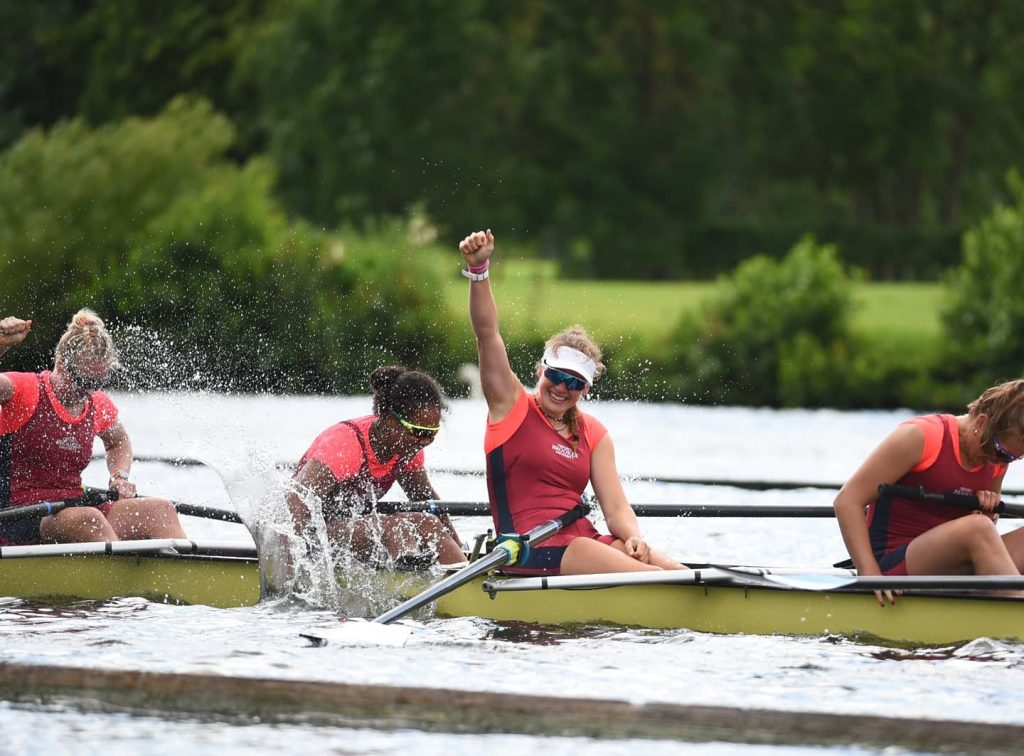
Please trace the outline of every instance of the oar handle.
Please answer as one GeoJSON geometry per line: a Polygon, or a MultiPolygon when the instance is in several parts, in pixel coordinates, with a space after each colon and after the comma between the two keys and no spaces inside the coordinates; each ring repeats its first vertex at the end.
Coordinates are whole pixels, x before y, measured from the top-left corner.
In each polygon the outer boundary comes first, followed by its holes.
{"type": "MultiPolygon", "coordinates": [[[[974,494],[944,493],[929,492],[922,487],[906,486],[891,484],[881,484],[878,488],[879,495],[943,504],[970,510],[980,510],[980,502],[974,494]]],[[[1024,517],[1024,505],[1014,504],[1000,501],[995,508],[996,513],[1010,517],[1024,517]]]]}
{"type": "Polygon", "coordinates": [[[37,517],[43,517],[55,514],[67,508],[87,506],[93,507],[101,505],[109,501],[115,501],[118,497],[117,491],[113,489],[84,489],[83,495],[71,499],[39,503],[25,506],[15,507],[0,511],[0,522],[8,522],[37,517]]]}

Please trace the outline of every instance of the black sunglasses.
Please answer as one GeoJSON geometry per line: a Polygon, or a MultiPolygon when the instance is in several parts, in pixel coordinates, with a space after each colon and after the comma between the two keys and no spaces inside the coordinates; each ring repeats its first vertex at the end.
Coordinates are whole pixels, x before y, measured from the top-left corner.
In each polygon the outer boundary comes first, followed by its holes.
{"type": "Polygon", "coordinates": [[[100,378],[91,378],[83,375],[73,368],[67,371],[68,376],[78,389],[87,392],[95,392],[103,389],[110,384],[112,377],[110,373],[100,378]]]}

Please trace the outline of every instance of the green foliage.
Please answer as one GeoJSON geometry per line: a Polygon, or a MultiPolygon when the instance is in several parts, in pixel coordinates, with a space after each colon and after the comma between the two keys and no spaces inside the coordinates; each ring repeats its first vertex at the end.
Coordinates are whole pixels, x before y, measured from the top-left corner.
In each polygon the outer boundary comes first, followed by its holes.
{"type": "Polygon", "coordinates": [[[758,256],[740,265],[705,311],[702,322],[689,317],[683,319],[675,332],[677,383],[680,394],[702,402],[791,406],[832,404],[830,394],[842,380],[849,358],[846,352],[849,335],[852,302],[849,281],[834,247],[819,245],[810,237],[801,240],[781,262],[758,256]]]}
{"type": "Polygon", "coordinates": [[[420,200],[451,239],[482,223],[527,239],[559,260],[566,276],[645,277],[712,276],[754,253],[780,254],[805,232],[841,246],[847,259],[883,277],[932,277],[955,260],[955,243],[965,216],[974,218],[992,197],[991,177],[1024,149],[1024,108],[1011,93],[1024,82],[1020,29],[1024,10],[1010,3],[865,0],[857,3],[749,2],[640,3],[530,0],[513,6],[468,0],[380,5],[370,0],[308,0],[278,5],[244,47],[236,81],[258,95],[250,142],[264,141],[282,170],[280,187],[289,207],[324,225],[404,212],[420,200]]]}
{"type": "Polygon", "coordinates": [[[233,139],[231,126],[223,117],[214,115],[207,104],[176,101],[155,119],[134,119],[92,130],[80,120],[63,123],[48,133],[32,130],[0,157],[0,247],[5,251],[0,261],[0,287],[8,308],[33,318],[37,325],[34,362],[50,348],[63,328],[65,314],[75,301],[90,298],[110,277],[128,273],[129,254],[147,225],[160,215],[175,198],[197,192],[233,139]]]}
{"type": "Polygon", "coordinates": [[[845,260],[883,278],[932,278],[956,260],[956,241],[963,228],[983,216],[999,193],[999,178],[1024,155],[1024,61],[1024,4],[967,0],[860,0],[853,2],[698,0],[686,3],[570,0],[495,3],[482,0],[219,0],[38,0],[0,4],[0,148],[25,130],[81,115],[94,125],[157,112],[177,94],[202,95],[237,125],[236,157],[264,152],[277,166],[275,189],[287,209],[320,227],[361,226],[423,206],[449,242],[484,223],[558,261],[567,277],[712,278],[755,253],[779,256],[806,232],[842,248],[845,260]]]}
{"type": "Polygon", "coordinates": [[[223,111],[236,102],[245,103],[243,93],[230,91],[229,82],[239,48],[266,5],[265,0],[101,0],[86,3],[70,0],[34,0],[28,3],[0,2],[0,149],[12,144],[28,127],[47,127],[79,115],[95,125],[134,115],[154,115],[175,97],[186,93],[212,100],[223,111]]]}
{"type": "Polygon", "coordinates": [[[950,300],[942,315],[947,337],[947,352],[945,361],[955,378],[970,376],[965,393],[968,397],[994,382],[1024,376],[1024,230],[1024,178],[1014,170],[1007,178],[1011,202],[997,206],[989,216],[965,233],[962,265],[949,277],[950,300]]]}
{"type": "Polygon", "coordinates": [[[374,248],[358,235],[342,240],[289,220],[270,194],[275,177],[270,165],[257,159],[240,167],[223,158],[233,136],[228,123],[202,102],[175,101],[155,119],[133,119],[92,130],[77,120],[48,133],[32,132],[0,158],[0,245],[11,252],[0,261],[0,291],[5,311],[34,319],[33,340],[11,353],[4,367],[41,367],[71,312],[86,304],[115,321],[155,333],[167,346],[160,365],[149,364],[131,375],[138,385],[202,385],[249,390],[262,388],[365,391],[365,375],[379,363],[399,361],[437,372],[450,366],[448,315],[431,270],[417,261],[411,244],[393,234],[378,237],[387,248],[374,248]]]}

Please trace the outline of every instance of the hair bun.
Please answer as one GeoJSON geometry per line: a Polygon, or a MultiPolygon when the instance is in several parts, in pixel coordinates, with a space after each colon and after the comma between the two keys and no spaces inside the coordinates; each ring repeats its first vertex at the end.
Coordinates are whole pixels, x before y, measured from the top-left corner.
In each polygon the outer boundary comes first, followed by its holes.
{"type": "Polygon", "coordinates": [[[81,329],[91,328],[104,329],[104,322],[95,312],[87,308],[82,308],[71,319],[70,327],[81,329]]]}

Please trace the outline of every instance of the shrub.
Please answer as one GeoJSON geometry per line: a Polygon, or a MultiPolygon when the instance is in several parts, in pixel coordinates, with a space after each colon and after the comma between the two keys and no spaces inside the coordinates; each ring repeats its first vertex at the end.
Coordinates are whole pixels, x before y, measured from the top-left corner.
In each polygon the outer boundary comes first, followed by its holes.
{"type": "Polygon", "coordinates": [[[4,312],[34,318],[33,338],[5,359],[5,369],[36,369],[45,365],[70,313],[84,305],[137,330],[131,376],[136,385],[205,386],[251,390],[263,389],[367,391],[365,376],[377,363],[398,361],[437,372],[450,366],[449,319],[432,272],[414,258],[413,245],[395,232],[371,249],[366,237],[336,237],[288,219],[272,196],[273,166],[257,159],[241,167],[224,157],[233,139],[232,126],[203,103],[178,100],[153,119],[133,119],[92,130],[77,120],[46,133],[32,132],[0,158],[0,245],[7,253],[0,263],[0,289],[4,312]],[[155,335],[163,346],[145,344],[155,335]]]}
{"type": "Polygon", "coordinates": [[[997,381],[1021,376],[1024,372],[1024,228],[1024,178],[1014,170],[1008,176],[1007,182],[1012,202],[998,206],[964,235],[962,264],[948,277],[950,300],[942,314],[947,346],[944,363],[950,378],[963,384],[962,398],[970,399],[985,387],[997,381]]]}
{"type": "Polygon", "coordinates": [[[848,278],[833,246],[819,245],[808,236],[795,245],[782,261],[774,261],[761,255],[742,263],[724,283],[722,292],[705,308],[702,318],[685,317],[674,331],[675,352],[673,386],[680,395],[698,402],[788,406],[833,405],[837,389],[845,386],[845,372],[850,359],[850,316],[852,305],[848,278]]]}

